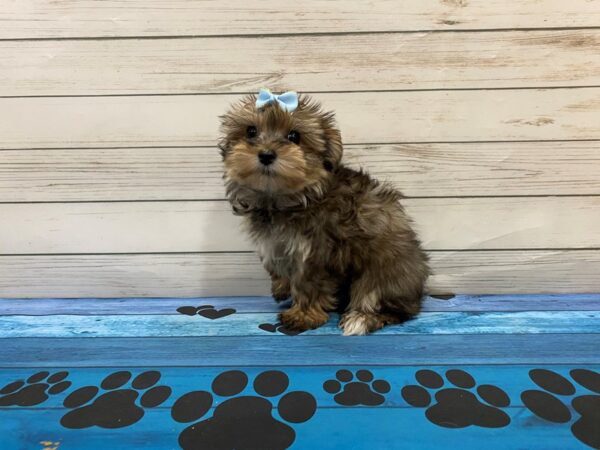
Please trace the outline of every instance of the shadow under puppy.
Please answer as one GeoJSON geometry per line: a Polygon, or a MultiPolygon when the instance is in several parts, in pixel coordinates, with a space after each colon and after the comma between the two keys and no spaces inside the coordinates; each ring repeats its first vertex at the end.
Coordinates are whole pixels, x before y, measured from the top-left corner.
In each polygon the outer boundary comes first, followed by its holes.
{"type": "Polygon", "coordinates": [[[332,112],[324,112],[319,104],[308,97],[289,92],[277,96],[265,89],[258,96],[250,95],[235,104],[222,117],[220,147],[224,161],[226,192],[235,213],[243,216],[247,230],[255,243],[264,266],[271,276],[273,297],[279,301],[292,297],[292,306],[280,314],[280,320],[286,327],[300,331],[317,328],[328,321],[328,311],[342,311],[340,325],[345,335],[363,335],[389,324],[399,323],[418,313],[429,269],[426,256],[406,214],[400,204],[401,194],[390,186],[372,179],[367,174],[344,167],[341,162],[343,150],[340,134],[332,112]]]}

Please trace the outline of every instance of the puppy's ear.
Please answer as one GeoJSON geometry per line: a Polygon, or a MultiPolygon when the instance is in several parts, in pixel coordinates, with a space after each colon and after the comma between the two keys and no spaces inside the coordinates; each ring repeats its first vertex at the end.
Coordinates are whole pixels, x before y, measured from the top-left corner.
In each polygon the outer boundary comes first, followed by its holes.
{"type": "Polygon", "coordinates": [[[220,137],[218,141],[218,146],[222,156],[224,160],[231,148],[231,146],[235,141],[243,136],[247,126],[253,123],[256,97],[253,95],[247,95],[237,102],[231,105],[225,114],[219,116],[220,124],[220,137]]]}
{"type": "Polygon", "coordinates": [[[217,142],[218,147],[223,160],[224,160],[230,151],[233,137],[236,135],[236,129],[238,116],[238,112],[242,108],[237,104],[231,107],[225,114],[219,116],[220,126],[220,136],[217,142]]]}
{"type": "Polygon", "coordinates": [[[231,146],[231,142],[228,138],[227,135],[223,135],[218,139],[217,144],[217,148],[219,149],[222,160],[226,160],[225,159],[230,150],[231,146]]]}
{"type": "Polygon", "coordinates": [[[343,153],[343,148],[341,134],[336,125],[333,113],[329,113],[324,116],[322,124],[324,132],[325,144],[326,151],[324,157],[324,166],[326,170],[333,171],[337,169],[341,161],[343,153]]]}

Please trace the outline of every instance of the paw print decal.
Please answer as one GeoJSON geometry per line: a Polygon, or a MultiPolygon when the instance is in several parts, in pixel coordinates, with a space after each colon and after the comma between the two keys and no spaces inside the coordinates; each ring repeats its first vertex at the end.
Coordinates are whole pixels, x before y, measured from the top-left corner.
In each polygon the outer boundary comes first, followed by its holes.
{"type": "Polygon", "coordinates": [[[303,331],[289,329],[284,325],[280,321],[273,324],[269,323],[263,323],[258,326],[261,330],[266,331],[272,333],[281,333],[290,336],[295,336],[301,334],[303,331]]]}
{"type": "MultiPolygon", "coordinates": [[[[534,369],[529,372],[530,379],[542,390],[528,390],[521,393],[521,398],[526,407],[537,416],[552,423],[568,423],[572,421],[572,415],[570,410],[558,396],[571,397],[576,394],[576,386],[567,379],[554,371],[543,369],[534,369]]],[[[571,399],[572,408],[581,416],[571,425],[571,431],[576,439],[593,448],[600,448],[600,395],[580,395],[571,399]]],[[[580,386],[596,394],[600,394],[600,374],[594,371],[585,369],[575,369],[570,371],[571,378],[580,386]]]]}
{"type": "Polygon", "coordinates": [[[203,317],[207,318],[211,320],[215,320],[221,318],[234,314],[236,310],[232,308],[226,308],[219,310],[215,309],[213,305],[203,305],[198,307],[190,306],[184,306],[177,308],[177,312],[185,315],[192,316],[199,315],[203,317]]]}
{"type": "Polygon", "coordinates": [[[409,405],[422,408],[427,407],[425,414],[428,420],[437,425],[448,428],[463,428],[471,425],[489,428],[500,428],[509,425],[510,419],[508,415],[499,408],[510,406],[510,399],[504,391],[494,385],[479,385],[476,389],[478,396],[469,390],[475,387],[476,383],[472,376],[465,371],[455,369],[446,371],[446,380],[456,387],[444,388],[444,379],[437,373],[431,370],[420,370],[416,372],[415,377],[419,385],[413,385],[405,386],[401,392],[403,398],[409,405]],[[427,389],[436,390],[435,395],[436,403],[432,405],[433,401],[427,389]]]}
{"type": "Polygon", "coordinates": [[[248,385],[248,377],[243,371],[233,370],[222,373],[215,378],[212,384],[212,393],[221,397],[232,397],[217,405],[212,416],[196,422],[207,414],[213,405],[213,395],[205,391],[195,391],[185,394],[176,401],[171,412],[173,419],[181,423],[195,422],[183,430],[179,437],[179,445],[185,450],[202,448],[219,449],[266,449],[281,450],[286,449],[294,443],[296,435],[294,429],[283,421],[291,423],[302,423],[308,421],[316,412],[316,401],[310,393],[301,391],[286,392],[289,385],[289,379],[285,373],[275,370],[262,372],[254,380],[253,387],[256,395],[239,395],[248,385]],[[279,399],[275,408],[282,421],[273,417],[274,403],[270,398],[286,393],[279,399]]]}
{"type": "Polygon", "coordinates": [[[20,380],[12,382],[0,389],[0,406],[4,407],[9,406],[29,407],[44,403],[49,398],[48,394],[53,395],[63,392],[71,386],[71,382],[64,379],[69,375],[66,371],[57,372],[51,375],[46,370],[32,375],[26,381],[20,380]]]}
{"type": "Polygon", "coordinates": [[[63,416],[60,422],[65,428],[76,429],[88,428],[94,426],[111,429],[127,427],[139,421],[144,415],[144,408],[150,408],[158,406],[168,399],[171,394],[171,388],[166,386],[156,386],[161,376],[158,371],[147,371],[140,374],[132,381],[130,388],[121,388],[131,379],[132,375],[130,371],[120,371],[108,375],[101,383],[100,388],[106,392],[98,396],[100,390],[97,386],[87,386],[76,390],[66,397],[63,404],[71,410],[63,416]],[[141,391],[145,391],[141,397],[139,406],[135,403],[141,391]]]}
{"type": "Polygon", "coordinates": [[[389,383],[384,380],[374,380],[373,374],[367,370],[357,370],[356,375],[357,381],[352,381],[354,377],[351,371],[347,370],[340,370],[336,372],[336,379],[328,380],[322,385],[326,393],[335,394],[334,401],[339,404],[345,406],[355,406],[360,405],[371,406],[375,406],[383,404],[385,400],[384,394],[388,393],[391,388],[389,383]]]}

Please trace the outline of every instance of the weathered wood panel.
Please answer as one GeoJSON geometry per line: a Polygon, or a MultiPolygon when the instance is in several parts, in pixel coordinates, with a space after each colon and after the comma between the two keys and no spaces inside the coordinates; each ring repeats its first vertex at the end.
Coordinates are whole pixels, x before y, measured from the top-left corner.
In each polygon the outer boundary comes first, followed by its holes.
{"type": "Polygon", "coordinates": [[[14,368],[35,367],[130,367],[134,360],[136,367],[261,366],[297,365],[299,361],[305,366],[321,364],[325,361],[327,365],[368,365],[374,361],[379,365],[509,364],[598,364],[598,349],[600,345],[600,334],[554,334],[532,335],[503,335],[501,340],[495,335],[399,336],[314,336],[306,339],[288,338],[280,344],[285,351],[274,351],[272,341],[259,336],[222,338],[215,337],[119,338],[32,338],[6,339],[0,347],[0,367],[14,368]],[[31,348],[39,350],[34,361],[31,356],[31,348]]]}
{"type": "Polygon", "coordinates": [[[405,0],[401,4],[393,0],[379,0],[375,2],[310,0],[294,3],[293,7],[275,0],[252,2],[241,0],[136,0],[122,1],[63,0],[59,2],[49,2],[42,0],[5,1],[0,10],[0,38],[38,38],[61,37],[211,35],[293,33],[326,33],[347,32],[509,28],[596,26],[600,20],[600,13],[595,2],[587,0],[549,0],[518,2],[505,2],[501,0],[442,0],[405,0]]]}
{"type": "MultiPolygon", "coordinates": [[[[327,109],[336,111],[345,143],[449,142],[466,141],[585,139],[600,139],[598,120],[600,113],[600,88],[547,89],[487,91],[489,90],[346,93],[324,93],[317,96],[327,109]]],[[[184,95],[178,96],[0,98],[0,148],[81,147],[213,145],[217,136],[218,117],[230,103],[238,99],[237,95],[184,95]]]]}
{"type": "MultiPolygon", "coordinates": [[[[212,201],[184,202],[153,202],[0,204],[0,233],[5,241],[0,244],[0,253],[11,254],[166,252],[251,251],[254,247],[241,230],[241,218],[232,214],[230,204],[225,201],[212,201]]],[[[425,248],[432,250],[473,249],[600,248],[600,196],[579,197],[556,197],[454,198],[405,199],[404,204],[408,213],[414,220],[425,248]]]]}
{"type": "MultiPolygon", "coordinates": [[[[278,313],[285,304],[275,302],[270,297],[248,297],[144,298],[77,298],[73,299],[55,298],[37,298],[17,299],[0,298],[0,316],[22,315],[37,316],[62,314],[83,316],[98,315],[179,315],[178,308],[182,306],[212,305],[216,309],[234,308],[237,313],[278,313]]],[[[437,297],[425,296],[422,308],[422,312],[477,312],[552,311],[600,311],[600,294],[574,294],[568,295],[544,294],[530,295],[452,295],[437,297]]]]}
{"type": "MultiPolygon", "coordinates": [[[[85,255],[0,256],[0,297],[118,297],[139,296],[148,297],[236,295],[241,296],[270,294],[267,277],[255,254],[250,253],[219,253],[215,254],[85,255]]],[[[431,256],[434,273],[429,283],[433,293],[458,292],[468,294],[519,293],[583,293],[600,291],[600,250],[561,251],[506,251],[491,251],[432,252],[431,256]]]]}
{"type": "Polygon", "coordinates": [[[130,40],[34,41],[0,41],[0,96],[55,95],[154,94],[255,92],[263,85],[276,90],[294,89],[304,92],[427,89],[586,86],[600,84],[600,30],[573,30],[388,34],[316,35],[306,36],[130,40]]]}
{"type": "MultiPolygon", "coordinates": [[[[344,161],[352,167],[362,167],[378,178],[391,182],[408,197],[447,196],[540,195],[600,195],[600,141],[567,142],[551,142],[477,143],[381,145],[346,145],[344,161]]],[[[35,151],[5,150],[0,153],[0,202],[50,201],[70,201],[220,199],[224,198],[221,157],[215,147],[198,148],[143,148],[39,150],[35,151]]]]}
{"type": "MultiPolygon", "coordinates": [[[[129,337],[146,337],[259,336],[275,339],[280,335],[259,328],[260,324],[277,323],[277,313],[267,313],[233,314],[213,321],[200,316],[169,315],[90,315],[82,316],[66,315],[34,316],[24,315],[0,317],[0,338],[7,339],[43,337],[49,338],[108,337],[116,338],[129,337]]],[[[514,312],[424,312],[413,320],[379,330],[374,334],[381,335],[426,335],[483,334],[555,334],[562,333],[579,334],[596,333],[600,328],[600,311],[532,312],[514,312]]],[[[317,329],[305,331],[304,336],[341,336],[338,314],[333,314],[328,322],[317,329]]]]}

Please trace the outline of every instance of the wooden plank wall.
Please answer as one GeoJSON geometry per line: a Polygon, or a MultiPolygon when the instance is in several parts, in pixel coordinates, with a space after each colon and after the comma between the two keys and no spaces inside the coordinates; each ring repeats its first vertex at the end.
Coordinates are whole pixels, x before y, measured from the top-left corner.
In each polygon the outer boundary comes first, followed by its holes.
{"type": "Polygon", "coordinates": [[[237,96],[266,87],[312,93],[328,108],[336,110],[346,147],[345,160],[399,186],[407,196],[406,204],[430,252],[435,272],[430,284],[434,293],[589,292],[600,291],[600,9],[596,1],[529,0],[513,4],[498,0],[420,0],[367,2],[308,0],[289,8],[276,1],[207,0],[57,1],[24,0],[3,2],[0,12],[0,297],[259,295],[268,293],[266,277],[223,199],[220,162],[216,148],[217,117],[237,96]]]}

